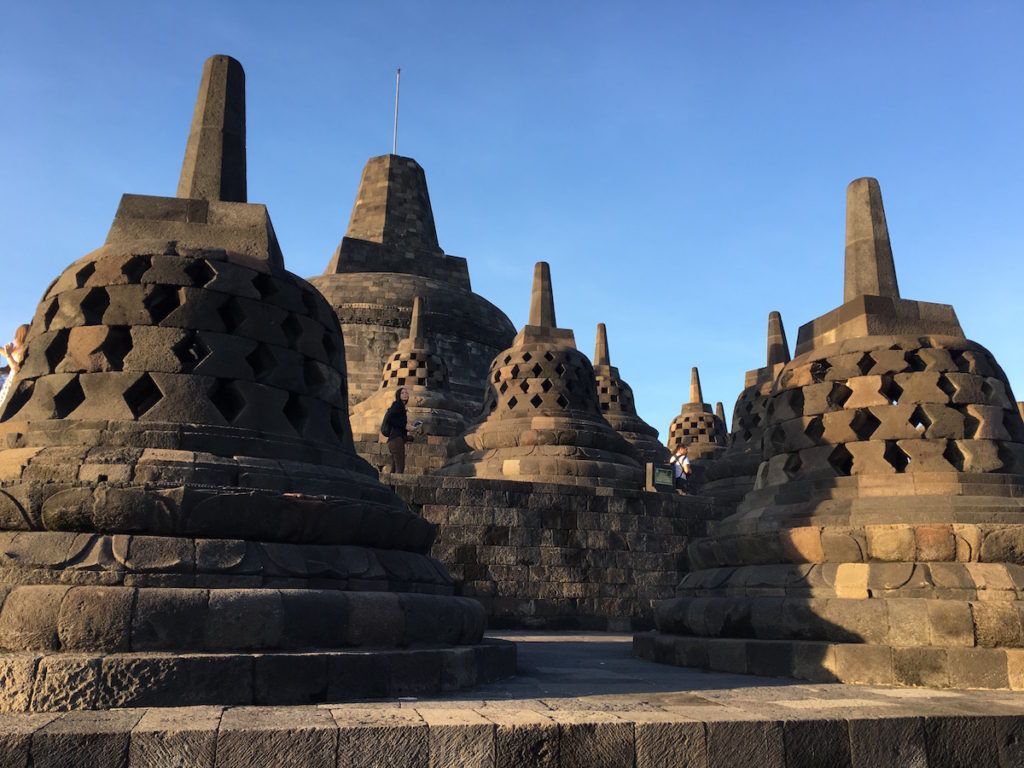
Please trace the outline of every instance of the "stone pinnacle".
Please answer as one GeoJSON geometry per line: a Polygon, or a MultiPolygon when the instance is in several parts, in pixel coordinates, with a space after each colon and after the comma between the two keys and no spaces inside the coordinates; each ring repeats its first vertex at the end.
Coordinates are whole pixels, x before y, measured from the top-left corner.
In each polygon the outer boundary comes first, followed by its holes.
{"type": "Polygon", "coordinates": [[[870,178],[859,178],[849,184],[847,191],[844,303],[863,295],[871,295],[899,298],[899,292],[880,188],[877,180],[870,178]]]}
{"type": "Polygon", "coordinates": [[[718,418],[724,426],[726,423],[724,407],[723,402],[717,401],[715,408],[715,413],[718,418]]]}
{"type": "Polygon", "coordinates": [[[536,263],[532,288],[529,318],[528,325],[546,328],[557,328],[549,264],[543,261],[536,263]]]}
{"type": "Polygon", "coordinates": [[[1018,409],[1020,413],[1022,419],[1024,419],[1024,402],[1018,400],[1017,405],[1018,409]]]}
{"type": "Polygon", "coordinates": [[[704,403],[698,371],[697,367],[693,367],[691,373],[690,396],[690,402],[700,404],[704,403]]]}
{"type": "Polygon", "coordinates": [[[790,353],[781,315],[777,310],[769,313],[768,324],[767,347],[767,367],[771,367],[777,364],[784,364],[790,361],[790,353]]]}
{"type": "Polygon", "coordinates": [[[415,348],[422,348],[424,345],[423,307],[420,295],[414,296],[410,323],[409,340],[412,341],[415,348]]]}
{"type": "Polygon", "coordinates": [[[596,341],[594,361],[593,362],[595,366],[610,366],[610,360],[607,336],[606,327],[604,323],[598,323],[596,341]]]}
{"type": "Polygon", "coordinates": [[[225,55],[214,55],[205,61],[176,197],[212,201],[247,202],[245,127],[245,77],[243,68],[237,60],[225,55]]]}

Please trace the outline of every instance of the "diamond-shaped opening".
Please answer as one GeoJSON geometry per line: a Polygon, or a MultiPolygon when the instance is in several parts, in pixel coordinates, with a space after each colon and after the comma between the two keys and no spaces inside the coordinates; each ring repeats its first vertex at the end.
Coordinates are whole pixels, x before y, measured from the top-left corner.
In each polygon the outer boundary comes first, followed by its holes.
{"type": "Polygon", "coordinates": [[[909,419],[909,423],[920,433],[925,433],[932,423],[932,419],[925,413],[921,406],[917,406],[909,419]]]}
{"type": "Polygon", "coordinates": [[[991,400],[994,390],[995,389],[988,378],[982,380],[981,389],[982,394],[986,400],[991,400]]]}
{"type": "Polygon", "coordinates": [[[258,344],[255,349],[246,356],[246,361],[249,365],[252,371],[253,376],[257,381],[261,381],[271,374],[275,368],[277,363],[276,359],[271,351],[263,344],[258,344]]]}
{"type": "Polygon", "coordinates": [[[539,394],[535,394],[529,401],[531,405],[535,408],[539,408],[543,402],[543,400],[539,394]]]}
{"type": "Polygon", "coordinates": [[[246,316],[245,312],[239,301],[234,297],[230,297],[217,311],[224,325],[226,332],[232,333],[240,327],[245,322],[246,316]]]}
{"type": "Polygon", "coordinates": [[[894,468],[897,473],[904,473],[910,462],[910,458],[907,453],[902,450],[894,440],[887,440],[883,458],[894,468]]]}
{"type": "Polygon", "coordinates": [[[520,390],[524,393],[527,393],[529,390],[529,383],[527,380],[523,380],[519,386],[520,390]]]}
{"type": "Polygon", "coordinates": [[[542,366],[538,363],[533,366],[531,370],[534,377],[539,377],[543,371],[542,366]]]}
{"type": "Polygon", "coordinates": [[[869,353],[865,352],[859,360],[856,366],[862,375],[867,375],[875,365],[875,360],[869,353]]]}
{"type": "Polygon", "coordinates": [[[134,255],[121,267],[121,271],[131,284],[139,284],[143,275],[150,269],[152,262],[150,256],[142,255],[134,255]]]}
{"type": "Polygon", "coordinates": [[[561,362],[554,368],[558,376],[564,376],[567,369],[561,362]]]}
{"type": "Polygon", "coordinates": [[[181,305],[181,296],[178,288],[163,284],[156,284],[147,294],[143,303],[149,314],[153,323],[158,324],[181,305]]]}
{"type": "Polygon", "coordinates": [[[820,383],[824,381],[826,376],[832,365],[827,359],[821,359],[812,362],[810,369],[811,376],[814,383],[820,383]]]}
{"type": "Polygon", "coordinates": [[[328,332],[324,332],[322,343],[328,363],[333,366],[337,366],[340,360],[342,349],[336,342],[334,336],[328,332]]]}
{"type": "Polygon", "coordinates": [[[787,458],[783,466],[783,470],[789,479],[793,479],[799,472],[802,466],[802,461],[798,453],[792,453],[787,458]]]}
{"type": "Polygon", "coordinates": [[[853,464],[853,456],[843,444],[838,444],[829,456],[828,461],[838,474],[844,476],[850,476],[853,464]]]}
{"type": "Polygon", "coordinates": [[[546,394],[553,386],[552,382],[548,379],[544,379],[541,383],[541,388],[546,394]]]}
{"type": "Polygon", "coordinates": [[[553,354],[549,351],[544,352],[544,358],[549,362],[553,362],[555,358],[553,354]]]}
{"type": "Polygon", "coordinates": [[[518,365],[514,365],[510,370],[510,374],[511,378],[517,378],[519,374],[520,370],[518,365]]]}
{"type": "Polygon", "coordinates": [[[303,290],[301,294],[301,300],[309,315],[314,318],[318,317],[320,313],[320,303],[318,299],[319,294],[313,291],[307,290],[303,290]]]}
{"type": "Polygon", "coordinates": [[[504,359],[503,360],[503,364],[506,365],[510,362],[512,358],[511,355],[506,355],[504,359]]]}
{"type": "Polygon", "coordinates": [[[753,408],[753,402],[749,400],[747,400],[744,405],[744,408],[745,412],[749,414],[752,410],[753,408]]]}
{"type": "Polygon", "coordinates": [[[80,405],[84,402],[85,396],[77,375],[67,383],[54,397],[54,418],[62,419],[68,416],[80,405]]]}
{"type": "Polygon", "coordinates": [[[774,414],[776,408],[774,398],[768,405],[766,410],[768,415],[771,416],[774,414]]]}
{"type": "Polygon", "coordinates": [[[825,430],[821,416],[814,416],[808,423],[804,430],[805,435],[815,443],[818,443],[823,435],[825,430]]]}
{"type": "Polygon", "coordinates": [[[218,380],[211,389],[208,396],[211,402],[228,422],[232,423],[239,415],[245,407],[245,401],[235,384],[229,380],[218,380]]]}
{"type": "Polygon", "coordinates": [[[955,440],[949,439],[942,456],[958,471],[963,472],[965,464],[965,456],[955,440]]]}
{"type": "Polygon", "coordinates": [[[305,358],[303,365],[304,384],[311,390],[316,390],[325,384],[326,378],[319,364],[310,358],[305,358]]]}
{"type": "Polygon", "coordinates": [[[758,426],[761,424],[762,418],[760,414],[754,413],[751,417],[750,422],[752,426],[758,426]]]}
{"type": "Polygon", "coordinates": [[[196,332],[192,331],[185,337],[172,346],[172,352],[181,364],[183,373],[188,373],[192,371],[210,354],[210,350],[201,340],[196,332]]]}
{"type": "Polygon", "coordinates": [[[509,387],[508,383],[503,381],[500,385],[499,388],[499,392],[504,395],[507,391],[509,387]]]}
{"type": "Polygon", "coordinates": [[[86,295],[80,303],[84,321],[84,325],[97,325],[102,323],[103,316],[110,303],[109,296],[104,288],[93,288],[86,295]]]}
{"type": "Polygon", "coordinates": [[[852,389],[844,384],[839,382],[834,382],[832,389],[827,397],[827,401],[832,408],[841,409],[853,393],[852,389]]]}
{"type": "Polygon", "coordinates": [[[18,382],[14,390],[8,397],[2,417],[0,421],[6,421],[17,414],[31,398],[34,388],[34,380],[25,380],[18,382]]]}
{"type": "Polygon", "coordinates": [[[195,259],[186,266],[184,270],[192,282],[193,286],[200,287],[204,287],[214,280],[218,273],[206,259],[195,259]]]}
{"type": "Polygon", "coordinates": [[[898,403],[899,399],[903,393],[903,389],[895,381],[892,377],[885,376],[879,391],[885,397],[889,400],[890,404],[894,405],[898,403]]]}
{"type": "Polygon", "coordinates": [[[917,350],[913,350],[906,352],[905,359],[910,370],[917,372],[925,371],[928,368],[926,364],[919,355],[917,350]]]}
{"type": "Polygon", "coordinates": [[[130,328],[126,326],[111,326],[103,340],[100,344],[98,349],[106,358],[112,370],[122,370],[125,357],[131,352],[133,345],[130,328]]]}
{"type": "Polygon", "coordinates": [[[972,439],[976,436],[980,426],[980,420],[975,416],[965,410],[963,411],[964,419],[964,439],[972,439]]]}
{"type": "Polygon", "coordinates": [[[871,437],[881,424],[880,420],[868,409],[858,409],[851,421],[851,428],[860,441],[866,441],[871,437]]]}
{"type": "Polygon", "coordinates": [[[145,373],[125,391],[123,398],[135,418],[138,419],[151,409],[162,399],[163,395],[156,383],[148,373],[145,373]]]}
{"type": "Polygon", "coordinates": [[[565,396],[561,394],[559,394],[556,400],[556,404],[563,409],[567,409],[569,402],[565,396]]]}
{"type": "Polygon", "coordinates": [[[59,298],[55,297],[51,302],[44,315],[44,327],[48,330],[59,309],[59,298]]]}
{"type": "Polygon", "coordinates": [[[750,430],[744,430],[742,434],[743,436],[743,441],[746,442],[750,440],[753,434],[750,430]]]}
{"type": "Polygon", "coordinates": [[[971,362],[970,358],[966,356],[964,350],[951,350],[951,357],[959,372],[970,372],[971,362]]]}
{"type": "Polygon", "coordinates": [[[338,409],[332,409],[330,417],[330,422],[332,430],[339,439],[344,439],[345,435],[345,430],[342,418],[341,413],[338,409]]]}
{"type": "Polygon", "coordinates": [[[95,273],[96,269],[95,263],[90,262],[76,272],[75,277],[76,287],[81,288],[85,286],[89,278],[95,273]]]}
{"type": "Polygon", "coordinates": [[[292,393],[287,400],[283,409],[283,413],[297,434],[301,435],[305,432],[309,418],[308,412],[299,395],[292,393]]]}
{"type": "Polygon", "coordinates": [[[500,375],[500,371],[495,371],[491,380],[495,383],[499,382],[501,377],[500,375]]]}
{"type": "Polygon", "coordinates": [[[532,357],[531,353],[527,351],[523,353],[521,359],[525,362],[529,362],[532,358],[532,357]]]}
{"type": "Polygon", "coordinates": [[[252,284],[260,294],[261,298],[266,299],[272,297],[281,291],[280,290],[275,279],[268,274],[264,273],[259,273],[252,279],[252,284]]]}
{"type": "Polygon", "coordinates": [[[70,331],[67,329],[62,329],[52,338],[44,354],[48,364],[48,371],[54,372],[57,366],[66,356],[70,331]]]}
{"type": "Polygon", "coordinates": [[[514,395],[507,401],[507,406],[510,410],[515,408],[518,403],[518,401],[514,395]]]}
{"type": "Polygon", "coordinates": [[[939,378],[937,385],[939,389],[951,399],[953,398],[957,391],[956,385],[943,373],[939,378]]]}
{"type": "Polygon", "coordinates": [[[773,428],[768,435],[769,442],[777,449],[783,447],[786,441],[786,434],[785,429],[780,425],[778,425],[773,428]]]}

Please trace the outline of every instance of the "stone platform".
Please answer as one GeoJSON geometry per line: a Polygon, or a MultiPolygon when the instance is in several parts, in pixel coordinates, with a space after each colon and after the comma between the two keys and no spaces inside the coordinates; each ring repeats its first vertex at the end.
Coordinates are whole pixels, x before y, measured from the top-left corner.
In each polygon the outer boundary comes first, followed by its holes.
{"type": "Polygon", "coordinates": [[[519,677],[475,689],[474,694],[360,703],[286,707],[194,707],[0,716],[0,765],[39,768],[74,765],[116,768],[171,765],[204,768],[268,765],[284,768],[395,766],[445,768],[652,768],[656,766],[698,766],[702,768],[923,766],[927,768],[1024,765],[1024,695],[1009,692],[945,691],[825,684],[807,684],[654,665],[632,658],[627,635],[502,633],[519,644],[519,677]]]}

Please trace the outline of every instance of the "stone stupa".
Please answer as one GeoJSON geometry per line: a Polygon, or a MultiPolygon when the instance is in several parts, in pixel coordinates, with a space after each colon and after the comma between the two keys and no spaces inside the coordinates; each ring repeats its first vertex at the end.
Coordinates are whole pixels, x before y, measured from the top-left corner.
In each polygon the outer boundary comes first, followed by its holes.
{"type": "Polygon", "coordinates": [[[415,295],[425,302],[426,338],[433,351],[448,363],[450,393],[477,412],[490,360],[510,344],[516,330],[502,311],[472,290],[466,258],[446,254],[439,245],[424,171],[414,159],[391,154],[369,159],[363,171],[347,230],[322,274],[309,280],[325,297],[339,318],[345,340],[350,408],[372,396],[379,388],[380,371],[401,341],[407,337],[415,295]]]}
{"type": "Polygon", "coordinates": [[[177,198],[123,195],[105,244],[72,264],[49,286],[30,327],[25,365],[0,417],[0,588],[1,709],[53,710],[198,704],[294,703],[450,689],[513,672],[514,649],[480,644],[485,614],[477,602],[452,596],[452,582],[444,567],[429,556],[435,528],[409,509],[354,452],[346,403],[344,350],[337,320],[320,293],[285,269],[267,209],[246,201],[244,73],[239,62],[217,55],[205,63],[177,198]]]}
{"type": "Polygon", "coordinates": [[[438,474],[447,475],[569,484],[637,488],[642,484],[642,470],[629,443],[605,421],[597,392],[594,368],[584,354],[577,351],[572,330],[557,328],[549,265],[540,261],[535,268],[528,324],[517,334],[510,348],[498,354],[490,367],[482,416],[464,435],[469,450],[452,458],[438,474]]]}
{"type": "Polygon", "coordinates": [[[774,381],[791,357],[780,312],[772,311],[768,319],[767,355],[766,366],[746,372],[744,386],[734,406],[731,432],[729,436],[727,449],[707,470],[705,483],[702,487],[702,493],[712,496],[728,505],[734,506],[752,489],[761,458],[762,441],[767,420],[767,410],[774,381]]]}
{"type": "Polygon", "coordinates": [[[663,463],[669,460],[668,450],[658,441],[658,430],[648,424],[637,414],[632,388],[621,378],[618,368],[611,365],[610,360],[606,326],[600,322],[597,326],[594,359],[593,363],[600,406],[606,422],[633,446],[641,462],[663,463]]]}
{"type": "Polygon", "coordinates": [[[687,445],[690,460],[695,461],[715,459],[724,452],[726,445],[726,430],[721,419],[714,414],[709,404],[704,403],[698,370],[695,366],[691,371],[690,401],[682,406],[680,414],[671,422],[669,430],[668,449],[673,452],[681,445],[687,445]]]}
{"type": "Polygon", "coordinates": [[[713,526],[709,537],[689,545],[691,572],[682,580],[676,599],[659,604],[656,615],[661,637],[637,637],[635,651],[648,658],[725,670],[850,682],[966,688],[1024,688],[1024,635],[1019,608],[1024,580],[1024,425],[1004,373],[985,347],[966,339],[952,306],[904,299],[900,297],[879,186],[874,179],[857,179],[848,186],[844,305],[801,327],[795,355],[776,378],[768,402],[763,454],[755,485],[732,516],[713,526]]]}

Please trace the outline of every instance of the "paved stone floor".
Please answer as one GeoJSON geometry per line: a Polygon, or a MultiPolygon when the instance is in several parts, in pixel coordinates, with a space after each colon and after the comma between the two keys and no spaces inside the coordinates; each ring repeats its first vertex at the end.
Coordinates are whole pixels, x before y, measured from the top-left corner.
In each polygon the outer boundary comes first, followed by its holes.
{"type": "Polygon", "coordinates": [[[0,766],[200,766],[208,768],[231,766],[396,766],[518,767],[643,768],[649,766],[778,766],[786,768],[801,766],[1024,766],[1024,693],[909,689],[822,684],[714,673],[648,663],[631,657],[630,635],[500,632],[492,635],[519,642],[519,676],[465,693],[419,699],[280,707],[206,707],[0,716],[0,766]]]}

